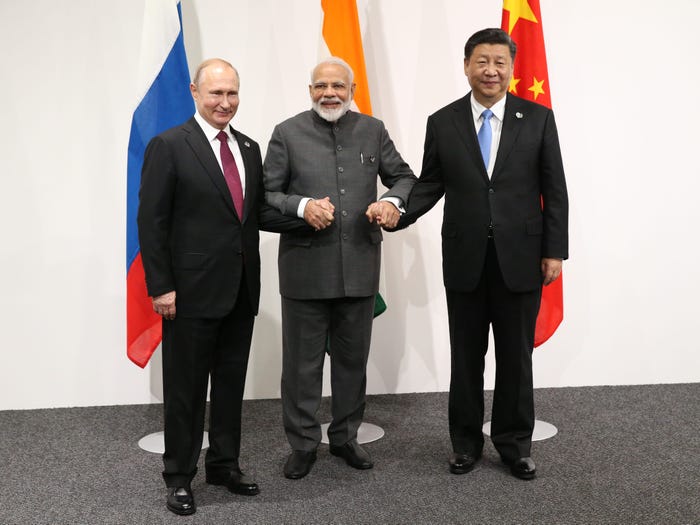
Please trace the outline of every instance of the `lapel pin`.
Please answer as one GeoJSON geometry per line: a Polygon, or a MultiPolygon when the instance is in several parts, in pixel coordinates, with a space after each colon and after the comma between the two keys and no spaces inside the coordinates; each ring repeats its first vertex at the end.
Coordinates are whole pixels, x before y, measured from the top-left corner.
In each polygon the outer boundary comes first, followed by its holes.
{"type": "Polygon", "coordinates": [[[250,143],[247,141],[245,141],[244,144],[247,148],[250,148],[250,143]]]}
{"type": "Polygon", "coordinates": [[[523,118],[523,114],[520,112],[516,112],[516,115],[515,113],[516,118],[521,119],[523,118]]]}

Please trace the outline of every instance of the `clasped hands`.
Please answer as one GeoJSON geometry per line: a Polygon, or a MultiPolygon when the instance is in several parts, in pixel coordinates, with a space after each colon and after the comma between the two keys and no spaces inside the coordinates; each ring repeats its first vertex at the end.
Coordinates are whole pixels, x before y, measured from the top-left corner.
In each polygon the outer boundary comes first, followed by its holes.
{"type": "MultiPolygon", "coordinates": [[[[318,232],[332,225],[334,221],[335,206],[330,202],[329,196],[322,199],[313,199],[308,202],[304,209],[304,220],[318,232]]],[[[394,204],[388,201],[378,201],[369,205],[365,214],[370,222],[375,222],[385,228],[395,228],[401,214],[394,204]]]]}
{"type": "Polygon", "coordinates": [[[368,218],[370,222],[375,222],[384,228],[388,228],[391,229],[396,227],[400,217],[400,213],[396,206],[391,201],[378,201],[370,204],[365,214],[368,218]]]}
{"type": "Polygon", "coordinates": [[[334,221],[335,206],[330,201],[329,196],[322,199],[312,199],[308,201],[304,209],[304,220],[317,231],[323,230],[331,225],[334,221]]]}

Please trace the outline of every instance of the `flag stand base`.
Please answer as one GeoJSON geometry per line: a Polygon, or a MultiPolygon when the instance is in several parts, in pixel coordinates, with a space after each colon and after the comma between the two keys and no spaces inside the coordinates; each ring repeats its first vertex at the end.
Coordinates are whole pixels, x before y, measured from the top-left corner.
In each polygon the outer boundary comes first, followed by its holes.
{"type": "MultiPolygon", "coordinates": [[[[558,431],[556,427],[553,425],[544,421],[536,420],[533,432],[532,441],[541,441],[552,437],[557,434],[558,431]]],[[[490,428],[491,424],[490,421],[483,424],[482,431],[485,435],[490,436],[490,428]]]]}
{"type": "MultiPolygon", "coordinates": [[[[159,431],[145,436],[138,441],[138,446],[142,449],[148,452],[163,454],[164,452],[164,431],[159,431]]],[[[204,431],[203,434],[202,449],[209,448],[208,432],[204,431]]]]}
{"type": "MultiPolygon", "coordinates": [[[[370,423],[362,422],[358,430],[357,437],[358,443],[363,444],[372,442],[381,439],[385,433],[381,427],[370,423]]],[[[327,432],[330,423],[326,423],[321,425],[322,436],[321,443],[328,444],[329,442],[327,432]]]]}

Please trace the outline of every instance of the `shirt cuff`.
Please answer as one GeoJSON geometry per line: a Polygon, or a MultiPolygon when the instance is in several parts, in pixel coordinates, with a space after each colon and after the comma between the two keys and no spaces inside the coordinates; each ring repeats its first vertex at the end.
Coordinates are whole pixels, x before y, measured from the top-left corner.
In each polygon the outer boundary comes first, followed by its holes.
{"type": "Polygon", "coordinates": [[[393,204],[402,214],[406,212],[403,206],[403,200],[397,197],[385,197],[380,199],[380,201],[387,201],[393,204]]]}
{"type": "Polygon", "coordinates": [[[309,201],[314,200],[305,196],[304,198],[302,198],[297,209],[297,215],[298,217],[303,219],[304,217],[304,211],[306,206],[309,201]]]}

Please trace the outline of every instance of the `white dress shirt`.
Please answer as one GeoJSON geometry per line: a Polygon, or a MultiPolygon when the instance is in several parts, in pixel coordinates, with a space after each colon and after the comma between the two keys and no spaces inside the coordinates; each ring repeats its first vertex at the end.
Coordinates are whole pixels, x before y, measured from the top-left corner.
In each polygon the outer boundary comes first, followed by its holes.
{"type": "Polygon", "coordinates": [[[477,135],[483,123],[482,112],[487,109],[492,110],[493,115],[490,120],[492,131],[492,139],[489,160],[489,165],[486,169],[490,180],[494,167],[502,130],[502,126],[504,118],[506,97],[505,96],[491,107],[487,108],[479,103],[475,98],[473,92],[470,98],[475,128],[477,135]]]}
{"type": "MultiPolygon", "coordinates": [[[[195,112],[195,119],[204,133],[213,151],[219,165],[223,174],[223,167],[220,152],[221,143],[218,139],[217,136],[221,130],[213,127],[197,112],[195,112]]],[[[228,144],[236,163],[239,172],[243,194],[245,197],[245,166],[239,146],[233,134],[229,125],[227,125],[224,130],[228,137],[228,144]]]]}

